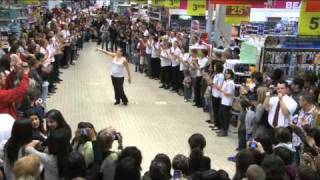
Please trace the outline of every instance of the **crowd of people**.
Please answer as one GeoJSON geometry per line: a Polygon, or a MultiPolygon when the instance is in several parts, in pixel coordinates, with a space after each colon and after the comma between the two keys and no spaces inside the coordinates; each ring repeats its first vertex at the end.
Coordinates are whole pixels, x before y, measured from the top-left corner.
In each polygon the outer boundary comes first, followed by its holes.
{"type": "MultiPolygon", "coordinates": [[[[230,160],[235,161],[236,173],[232,175],[223,170],[213,170],[210,158],[205,155],[206,139],[201,133],[194,133],[188,140],[190,152],[187,156],[179,153],[171,159],[166,154],[158,153],[150,163],[150,168],[143,174],[141,169],[142,155],[138,147],[133,146],[123,147],[121,133],[110,127],[97,131],[91,122],[80,122],[73,136],[70,127],[59,110],[53,109],[46,111],[43,102],[46,95],[44,84],[48,84],[49,96],[55,93],[55,84],[63,81],[59,78],[60,68],[68,68],[76,62],[79,50],[83,49],[83,43],[93,40],[100,46],[99,50],[121,58],[121,62],[126,62],[122,56],[135,65],[136,72],[144,73],[151,79],[160,80],[160,87],[184,97],[185,102],[194,102],[194,106],[203,109],[209,116],[208,122],[219,137],[228,136],[230,124],[237,88],[234,82],[234,72],[223,65],[225,59],[233,59],[239,56],[239,49],[217,47],[210,58],[208,48],[201,43],[197,34],[187,32],[165,31],[158,22],[153,23],[138,19],[133,21],[128,17],[104,10],[96,11],[94,16],[80,11],[71,11],[67,9],[53,9],[46,12],[28,31],[24,30],[20,36],[14,35],[9,38],[10,49],[1,49],[0,72],[0,117],[3,127],[1,134],[1,167],[2,177],[8,180],[45,179],[51,180],[59,179],[150,180],[188,179],[199,180],[226,180],[231,178],[235,180],[247,179],[252,180],[292,180],[297,179],[310,180],[319,179],[320,169],[320,130],[318,126],[318,99],[319,93],[316,76],[307,72],[303,78],[297,77],[289,86],[281,70],[276,70],[270,78],[259,72],[253,74],[254,87],[240,87],[240,112],[237,116],[238,138],[238,154],[230,160]],[[112,148],[115,140],[118,144],[118,151],[112,148]]],[[[125,105],[129,101],[124,94],[116,96],[116,106],[121,99],[125,105]]],[[[123,73],[120,79],[114,81],[123,81],[123,73]]]]}

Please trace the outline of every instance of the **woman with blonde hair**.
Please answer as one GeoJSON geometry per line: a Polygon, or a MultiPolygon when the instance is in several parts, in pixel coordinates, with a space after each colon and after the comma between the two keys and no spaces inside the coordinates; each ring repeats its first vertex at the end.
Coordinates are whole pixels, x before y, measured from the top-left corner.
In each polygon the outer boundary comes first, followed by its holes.
{"type": "Polygon", "coordinates": [[[40,159],[38,156],[34,155],[30,155],[23,157],[16,161],[14,165],[13,171],[15,175],[16,179],[31,179],[38,179],[41,173],[41,164],[40,159]]]}

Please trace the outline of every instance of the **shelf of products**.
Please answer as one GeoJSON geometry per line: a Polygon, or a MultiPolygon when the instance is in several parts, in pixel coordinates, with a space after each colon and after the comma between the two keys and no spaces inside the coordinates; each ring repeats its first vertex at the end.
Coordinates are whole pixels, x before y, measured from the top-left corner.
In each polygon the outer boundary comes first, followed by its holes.
{"type": "Polygon", "coordinates": [[[307,72],[312,72],[318,74],[320,67],[320,41],[314,38],[310,38],[288,37],[277,36],[275,37],[270,37],[266,41],[265,47],[263,50],[263,57],[262,55],[263,66],[261,70],[269,75],[276,69],[281,69],[284,73],[289,79],[293,79],[294,77],[301,76],[307,72]],[[309,44],[308,46],[304,46],[303,43],[309,44]],[[277,42],[277,45],[275,46],[274,42],[277,42]]]}

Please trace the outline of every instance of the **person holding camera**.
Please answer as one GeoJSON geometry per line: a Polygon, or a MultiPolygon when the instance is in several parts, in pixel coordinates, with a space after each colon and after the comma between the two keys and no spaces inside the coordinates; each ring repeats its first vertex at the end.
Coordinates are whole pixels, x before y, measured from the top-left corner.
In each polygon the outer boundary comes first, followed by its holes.
{"type": "Polygon", "coordinates": [[[270,90],[266,94],[266,98],[264,102],[264,107],[267,112],[268,110],[268,121],[270,126],[274,128],[281,127],[287,127],[289,124],[291,117],[295,111],[297,107],[297,103],[296,102],[292,97],[288,96],[288,83],[284,81],[279,81],[277,85],[277,95],[271,97],[274,92],[271,88],[272,93],[270,90]]]}
{"type": "Polygon", "coordinates": [[[108,128],[102,129],[97,135],[96,137],[94,133],[90,133],[90,138],[92,141],[93,145],[94,159],[96,163],[100,165],[100,176],[101,176],[103,180],[113,180],[114,178],[115,170],[116,166],[116,162],[123,148],[122,139],[122,134],[118,132],[112,128],[108,128]],[[118,150],[120,151],[111,151],[114,140],[118,142],[118,150]]]}

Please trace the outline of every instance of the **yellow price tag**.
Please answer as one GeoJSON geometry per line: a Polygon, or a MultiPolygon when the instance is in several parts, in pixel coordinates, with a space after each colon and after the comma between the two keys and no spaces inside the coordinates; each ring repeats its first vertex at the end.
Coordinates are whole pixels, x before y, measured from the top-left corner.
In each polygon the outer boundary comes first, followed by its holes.
{"type": "Polygon", "coordinates": [[[306,6],[307,8],[307,1],[305,0],[303,0],[301,8],[301,12],[299,20],[299,35],[306,35],[311,36],[309,35],[315,36],[319,36],[320,34],[320,12],[308,12],[306,6]]]}
{"type": "Polygon", "coordinates": [[[180,8],[180,0],[165,0],[164,5],[165,7],[172,8],[180,8]]]}
{"type": "Polygon", "coordinates": [[[188,15],[193,16],[205,16],[206,10],[206,1],[192,0],[188,0],[188,7],[187,9],[188,15]]]}
{"type": "Polygon", "coordinates": [[[163,6],[165,2],[164,0],[152,0],[152,5],[155,6],[163,6]]]}
{"type": "Polygon", "coordinates": [[[240,24],[242,22],[246,22],[250,21],[250,15],[251,9],[250,5],[234,5],[230,6],[226,6],[226,13],[225,22],[231,24],[240,24]]]}

